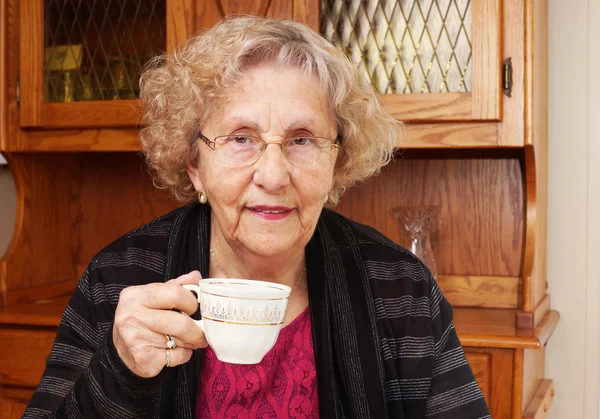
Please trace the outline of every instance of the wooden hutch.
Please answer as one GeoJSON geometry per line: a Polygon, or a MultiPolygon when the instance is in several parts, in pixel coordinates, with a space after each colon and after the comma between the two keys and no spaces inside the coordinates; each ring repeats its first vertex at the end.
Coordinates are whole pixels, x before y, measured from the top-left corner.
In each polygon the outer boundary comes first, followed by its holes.
{"type": "Polygon", "coordinates": [[[378,229],[394,240],[399,240],[399,224],[390,211],[397,206],[436,206],[439,222],[434,243],[439,285],[455,308],[455,326],[494,418],[543,418],[553,398],[553,382],[544,377],[544,348],[559,319],[546,292],[547,122],[547,0],[399,0],[395,2],[323,0],[127,0],[116,2],[79,0],[0,0],[0,150],[7,158],[17,186],[17,220],[11,244],[0,262],[0,418],[20,417],[42,373],[63,310],[85,266],[98,250],[125,232],[179,205],[153,186],[143,166],[138,139],[140,109],[136,99],[136,74],[148,56],[176,47],[189,36],[213,25],[224,15],[246,13],[290,18],[306,23],[343,47],[376,87],[396,117],[407,122],[406,133],[398,141],[398,158],[377,177],[347,192],[338,208],[341,213],[378,229]]]}

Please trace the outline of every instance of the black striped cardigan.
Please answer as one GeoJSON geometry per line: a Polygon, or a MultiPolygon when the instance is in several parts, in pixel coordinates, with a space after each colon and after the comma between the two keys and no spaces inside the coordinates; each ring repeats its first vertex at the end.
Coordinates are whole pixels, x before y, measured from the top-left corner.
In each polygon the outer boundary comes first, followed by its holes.
{"type": "MultiPolygon", "coordinates": [[[[320,412],[321,418],[489,418],[489,412],[464,355],[452,323],[452,311],[429,272],[418,259],[371,228],[353,222],[331,211],[324,210],[314,235],[306,249],[309,294],[317,371],[320,412]]],[[[204,351],[197,350],[188,364],[163,370],[157,377],[148,379],[135,376],[120,360],[112,343],[112,323],[120,292],[126,287],[164,281],[194,269],[206,276],[208,272],[208,239],[210,235],[210,207],[191,204],[170,213],[116,240],[92,259],[65,311],[42,379],[25,413],[24,418],[66,417],[71,418],[194,418],[204,351]]]]}

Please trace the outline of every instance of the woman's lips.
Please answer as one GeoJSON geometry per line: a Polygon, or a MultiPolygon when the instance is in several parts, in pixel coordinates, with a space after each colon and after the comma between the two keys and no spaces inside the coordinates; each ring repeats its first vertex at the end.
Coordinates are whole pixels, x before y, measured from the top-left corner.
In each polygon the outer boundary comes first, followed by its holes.
{"type": "Polygon", "coordinates": [[[276,221],[281,220],[285,218],[291,214],[292,209],[287,207],[275,206],[256,206],[247,208],[256,216],[262,219],[270,221],[276,221]]]}

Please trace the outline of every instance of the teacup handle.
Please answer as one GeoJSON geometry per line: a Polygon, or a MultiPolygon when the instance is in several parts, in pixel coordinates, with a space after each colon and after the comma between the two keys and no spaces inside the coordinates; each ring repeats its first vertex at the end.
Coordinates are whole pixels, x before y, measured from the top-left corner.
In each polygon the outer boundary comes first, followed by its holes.
{"type": "MultiPolygon", "coordinates": [[[[187,289],[188,289],[196,294],[198,303],[200,303],[200,286],[193,284],[184,284],[183,287],[187,289]]],[[[204,331],[203,320],[194,320],[194,321],[200,328],[204,333],[204,331]]]]}

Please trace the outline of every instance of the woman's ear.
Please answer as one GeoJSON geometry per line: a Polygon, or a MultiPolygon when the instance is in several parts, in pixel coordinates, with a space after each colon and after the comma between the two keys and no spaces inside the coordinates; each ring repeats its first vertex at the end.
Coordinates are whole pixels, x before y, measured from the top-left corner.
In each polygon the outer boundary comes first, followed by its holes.
{"type": "Polygon", "coordinates": [[[202,191],[204,190],[200,172],[199,163],[198,165],[199,156],[194,157],[196,158],[191,158],[187,160],[186,165],[186,170],[191,181],[197,191],[202,191]]]}

